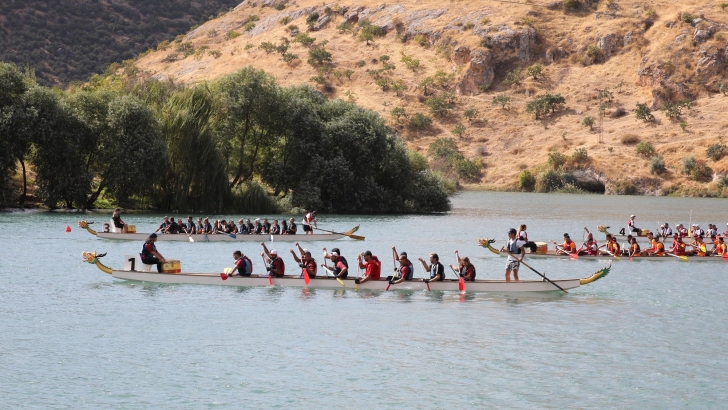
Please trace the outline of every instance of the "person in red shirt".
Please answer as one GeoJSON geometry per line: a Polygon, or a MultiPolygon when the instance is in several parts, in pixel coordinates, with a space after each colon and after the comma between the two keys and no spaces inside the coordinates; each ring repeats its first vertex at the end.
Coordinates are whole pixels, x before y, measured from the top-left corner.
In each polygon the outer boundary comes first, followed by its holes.
{"type": "Polygon", "coordinates": [[[281,257],[278,255],[276,250],[268,250],[264,242],[260,242],[263,247],[264,251],[261,255],[267,258],[270,262],[266,269],[269,273],[269,275],[279,278],[284,276],[285,272],[285,264],[281,257]]]}
{"type": "Polygon", "coordinates": [[[290,251],[294,259],[299,265],[302,269],[301,277],[305,276],[304,275],[304,271],[308,272],[309,278],[315,278],[317,273],[317,267],[316,262],[312,256],[310,251],[306,250],[302,252],[301,258],[298,257],[292,248],[290,251]]]}
{"type": "Polygon", "coordinates": [[[253,269],[252,261],[240,251],[236,250],[233,254],[235,261],[234,267],[233,271],[230,276],[237,276],[250,277],[252,273],[253,269]]]}
{"type": "Polygon", "coordinates": [[[156,233],[152,233],[147,239],[144,244],[140,253],[140,258],[143,263],[149,265],[156,264],[158,272],[162,274],[162,263],[166,261],[165,259],[157,250],[155,243],[157,241],[157,237],[156,233]]]}
{"type": "Polygon", "coordinates": [[[673,235],[673,239],[672,250],[674,255],[679,256],[684,256],[686,253],[686,244],[682,241],[682,237],[680,234],[676,233],[673,235]]]}
{"type": "Polygon", "coordinates": [[[364,276],[355,280],[355,283],[359,284],[364,283],[371,280],[380,280],[381,267],[381,263],[377,256],[372,255],[371,251],[368,250],[362,254],[358,254],[358,261],[360,269],[366,269],[364,276]]]}
{"type": "Polygon", "coordinates": [[[400,283],[404,281],[411,281],[413,278],[414,271],[412,262],[408,258],[407,252],[403,252],[397,255],[396,247],[392,247],[393,255],[394,259],[399,260],[400,267],[395,269],[395,274],[390,280],[390,284],[396,284],[400,283]]]}
{"type": "Polygon", "coordinates": [[[458,270],[452,265],[449,266],[455,271],[466,281],[474,281],[476,274],[476,270],[474,266],[470,261],[468,257],[461,258],[457,250],[456,249],[455,253],[458,260],[458,270]]]}

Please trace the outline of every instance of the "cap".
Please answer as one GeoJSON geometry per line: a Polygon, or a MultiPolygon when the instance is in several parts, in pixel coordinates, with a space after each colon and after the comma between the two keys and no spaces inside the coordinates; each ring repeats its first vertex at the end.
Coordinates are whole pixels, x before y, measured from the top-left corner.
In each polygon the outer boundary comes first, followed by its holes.
{"type": "Polygon", "coordinates": [[[636,215],[632,215],[629,217],[634,218],[636,217],[636,215]]]}
{"type": "Polygon", "coordinates": [[[260,221],[260,218],[256,218],[255,220],[256,222],[260,221]]]}
{"type": "Polygon", "coordinates": [[[303,247],[303,251],[304,253],[308,252],[308,249],[304,248],[303,247]]]}
{"type": "Polygon", "coordinates": [[[510,228],[508,232],[510,234],[516,234],[517,232],[515,228],[510,228]]]}
{"type": "Polygon", "coordinates": [[[336,252],[332,252],[331,255],[332,256],[338,256],[340,255],[336,252]]]}
{"type": "Polygon", "coordinates": [[[270,253],[272,255],[277,255],[277,250],[270,250],[269,254],[270,253]]]}
{"type": "Polygon", "coordinates": [[[564,236],[565,237],[569,237],[569,234],[568,233],[564,233],[563,237],[564,236]]]}
{"type": "Polygon", "coordinates": [[[666,226],[663,224],[661,224],[660,227],[663,228],[666,226]]]}
{"type": "Polygon", "coordinates": [[[157,234],[155,233],[151,233],[149,237],[152,238],[157,238],[157,234]]]}

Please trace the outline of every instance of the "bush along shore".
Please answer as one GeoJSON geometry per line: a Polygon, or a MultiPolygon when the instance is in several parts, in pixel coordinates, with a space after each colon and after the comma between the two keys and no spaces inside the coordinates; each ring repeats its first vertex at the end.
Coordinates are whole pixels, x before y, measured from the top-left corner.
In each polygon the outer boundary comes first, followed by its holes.
{"type": "MultiPolygon", "coordinates": [[[[454,186],[442,173],[431,171],[419,154],[409,152],[378,114],[341,100],[328,101],[321,93],[308,86],[282,87],[267,73],[249,67],[214,81],[187,86],[168,81],[130,79],[113,75],[95,78],[87,84],[63,91],[39,86],[30,75],[21,73],[13,64],[0,63],[0,184],[0,206],[22,206],[31,198],[49,208],[91,208],[113,204],[127,208],[211,212],[284,212],[299,208],[345,213],[440,212],[450,210],[449,195],[454,194],[454,186]]],[[[453,167],[462,166],[454,156],[453,167]]]]}

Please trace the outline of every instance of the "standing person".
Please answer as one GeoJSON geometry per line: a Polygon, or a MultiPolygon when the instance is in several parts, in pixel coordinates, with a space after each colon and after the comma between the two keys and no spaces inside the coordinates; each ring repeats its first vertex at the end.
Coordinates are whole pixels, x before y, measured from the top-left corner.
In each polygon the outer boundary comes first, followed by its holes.
{"type": "Polygon", "coordinates": [[[313,228],[317,228],[317,221],[316,217],[317,215],[317,211],[313,211],[306,214],[305,215],[303,219],[303,226],[305,234],[313,234],[313,228]]]}
{"type": "Polygon", "coordinates": [[[418,258],[422,265],[424,269],[430,273],[430,278],[423,278],[423,282],[438,281],[442,281],[446,278],[444,266],[439,260],[439,256],[435,253],[431,253],[429,257],[430,264],[427,264],[422,258],[418,258]]]}
{"type": "Polygon", "coordinates": [[[265,253],[260,254],[267,258],[270,262],[267,268],[266,268],[269,274],[277,278],[283,277],[285,273],[285,264],[282,258],[278,254],[276,250],[271,250],[269,251],[264,242],[261,242],[264,252],[265,253]]]}
{"type": "Polygon", "coordinates": [[[413,278],[414,268],[413,270],[413,265],[409,259],[406,252],[401,252],[398,256],[396,249],[397,248],[392,246],[393,256],[400,264],[399,268],[395,268],[395,276],[391,277],[390,284],[396,284],[400,283],[404,281],[411,281],[413,278]]]}
{"type": "Polygon", "coordinates": [[[121,218],[120,216],[121,212],[121,208],[116,208],[113,213],[112,218],[113,223],[115,228],[119,230],[122,233],[127,233],[127,226],[121,218]]]}
{"type": "Polygon", "coordinates": [[[151,265],[156,263],[157,267],[157,272],[162,273],[163,272],[162,267],[162,263],[166,261],[166,260],[157,250],[155,243],[157,241],[157,237],[156,233],[152,233],[146,240],[143,245],[142,249],[140,253],[140,257],[143,264],[151,265]]]}
{"type": "Polygon", "coordinates": [[[163,223],[153,232],[155,233],[159,232],[164,233],[164,232],[168,227],[170,223],[169,221],[169,217],[165,215],[163,223]]]}
{"type": "Polygon", "coordinates": [[[296,234],[297,232],[297,226],[293,217],[291,218],[290,218],[288,226],[288,234],[296,234]]]}
{"type": "Polygon", "coordinates": [[[334,276],[340,279],[345,279],[348,275],[349,270],[348,261],[341,254],[339,248],[333,248],[331,254],[328,254],[326,248],[323,248],[324,254],[324,258],[330,259],[333,264],[333,272],[334,276]]]}
{"type": "Polygon", "coordinates": [[[455,253],[458,260],[458,266],[457,270],[453,265],[450,265],[451,269],[456,270],[459,276],[463,278],[466,281],[474,281],[476,274],[476,270],[474,266],[470,261],[468,257],[460,258],[458,251],[456,249],[455,253]]]}
{"type": "MultiPolygon", "coordinates": [[[[516,237],[516,230],[512,227],[507,234],[509,238],[505,248],[501,248],[501,252],[506,251],[509,253],[505,273],[505,280],[510,283],[510,275],[513,271],[514,280],[519,282],[518,272],[520,267],[520,263],[525,256],[524,243],[516,237]],[[520,257],[514,256],[516,255],[520,255],[520,257]]],[[[566,241],[564,248],[573,249],[572,253],[576,251],[576,247],[572,240],[569,246],[566,241]]],[[[567,233],[564,236],[566,240],[571,241],[567,233]]]]}
{"type": "Polygon", "coordinates": [[[301,277],[305,276],[304,275],[304,271],[308,272],[309,278],[315,278],[317,273],[317,265],[315,259],[312,257],[311,252],[306,250],[303,254],[301,258],[298,257],[292,248],[290,251],[294,259],[299,265],[302,269],[301,277]]]}
{"type": "Polygon", "coordinates": [[[372,251],[367,250],[363,254],[359,254],[358,257],[359,269],[365,269],[365,273],[363,277],[355,280],[355,283],[358,284],[364,283],[371,280],[380,280],[381,267],[381,263],[377,256],[372,255],[372,251]]]}
{"type": "Polygon", "coordinates": [[[240,251],[236,250],[233,254],[235,261],[235,265],[233,271],[230,276],[235,276],[250,277],[253,271],[253,267],[252,262],[249,258],[240,251]]]}

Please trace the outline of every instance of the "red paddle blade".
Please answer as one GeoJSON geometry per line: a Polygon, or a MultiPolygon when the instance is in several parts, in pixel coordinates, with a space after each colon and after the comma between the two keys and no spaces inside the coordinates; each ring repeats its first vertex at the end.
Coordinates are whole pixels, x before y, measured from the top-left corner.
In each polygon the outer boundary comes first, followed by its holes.
{"type": "Polygon", "coordinates": [[[430,286],[428,282],[424,282],[426,283],[427,290],[430,291],[430,289],[431,291],[430,286]]]}
{"type": "Polygon", "coordinates": [[[386,291],[388,291],[391,285],[391,283],[389,283],[385,290],[386,291]]]}
{"type": "Polygon", "coordinates": [[[307,286],[310,282],[310,277],[308,272],[306,271],[308,270],[304,270],[304,281],[307,286]]]}
{"type": "Polygon", "coordinates": [[[220,276],[223,281],[228,279],[228,274],[224,273],[220,273],[220,276]]]}
{"type": "Polygon", "coordinates": [[[268,277],[269,281],[269,285],[272,286],[273,284],[272,280],[272,276],[269,275],[268,277]]]}
{"type": "Polygon", "coordinates": [[[578,260],[579,255],[576,253],[571,253],[570,255],[570,259],[574,260],[578,260]]]}
{"type": "Polygon", "coordinates": [[[459,279],[459,289],[462,293],[463,292],[466,290],[466,287],[464,279],[461,276],[459,279]]]}
{"type": "Polygon", "coordinates": [[[726,260],[728,260],[728,253],[724,254],[721,256],[726,260]]]}
{"type": "Polygon", "coordinates": [[[632,261],[633,259],[632,255],[631,257],[630,255],[629,260],[632,261]]]}

